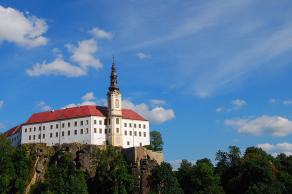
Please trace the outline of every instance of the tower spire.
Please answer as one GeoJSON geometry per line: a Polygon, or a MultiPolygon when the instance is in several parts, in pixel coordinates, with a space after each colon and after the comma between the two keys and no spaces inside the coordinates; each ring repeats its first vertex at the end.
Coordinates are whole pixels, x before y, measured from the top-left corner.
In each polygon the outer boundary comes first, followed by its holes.
{"type": "Polygon", "coordinates": [[[113,57],[112,67],[111,69],[110,84],[109,91],[115,91],[115,90],[119,91],[119,89],[117,79],[117,75],[115,63],[114,59],[114,55],[113,57]]]}

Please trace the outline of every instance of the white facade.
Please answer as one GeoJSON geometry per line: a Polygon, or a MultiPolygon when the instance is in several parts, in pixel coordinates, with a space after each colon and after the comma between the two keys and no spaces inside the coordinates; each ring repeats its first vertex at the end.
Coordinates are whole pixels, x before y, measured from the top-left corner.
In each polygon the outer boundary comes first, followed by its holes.
{"type": "MultiPolygon", "coordinates": [[[[47,146],[51,146],[59,144],[68,143],[78,143],[85,144],[102,145],[106,145],[109,141],[110,137],[112,137],[113,131],[112,125],[106,125],[105,123],[106,117],[89,116],[91,117],[87,117],[72,119],[64,120],[42,123],[23,125],[21,128],[21,132],[17,133],[9,138],[16,138],[18,135],[19,141],[14,143],[15,147],[18,144],[37,143],[46,143],[47,146]]],[[[121,119],[121,127],[119,131],[115,130],[114,134],[115,133],[120,135],[122,139],[122,144],[119,146],[125,148],[149,145],[150,144],[149,129],[149,121],[144,121],[125,119],[121,119]]]]}

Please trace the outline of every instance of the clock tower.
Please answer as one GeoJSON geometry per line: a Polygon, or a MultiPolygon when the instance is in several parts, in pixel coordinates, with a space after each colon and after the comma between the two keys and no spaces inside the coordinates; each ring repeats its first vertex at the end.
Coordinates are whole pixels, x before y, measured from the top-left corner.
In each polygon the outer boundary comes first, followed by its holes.
{"type": "Polygon", "coordinates": [[[111,67],[110,86],[107,93],[108,103],[108,122],[107,120],[108,128],[108,143],[114,146],[123,146],[123,142],[122,123],[122,99],[120,91],[118,85],[116,68],[115,63],[113,57],[112,69],[111,67]]]}

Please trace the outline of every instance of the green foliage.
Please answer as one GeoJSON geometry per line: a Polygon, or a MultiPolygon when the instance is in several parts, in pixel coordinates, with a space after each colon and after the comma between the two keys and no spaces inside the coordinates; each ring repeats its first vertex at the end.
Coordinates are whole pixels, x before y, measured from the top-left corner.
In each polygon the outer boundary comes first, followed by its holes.
{"type": "Polygon", "coordinates": [[[1,194],[8,193],[24,193],[25,191],[25,187],[27,183],[29,176],[29,172],[31,168],[31,158],[25,154],[25,152],[21,149],[16,148],[12,147],[9,141],[2,135],[0,135],[0,192],[1,194]]]}
{"type": "Polygon", "coordinates": [[[122,194],[131,193],[134,188],[134,178],[131,174],[128,166],[123,156],[119,151],[112,147],[108,147],[108,149],[104,150],[99,150],[97,154],[96,160],[97,160],[96,174],[93,181],[91,185],[91,193],[102,194],[112,193],[117,194],[122,194]]]}
{"type": "Polygon", "coordinates": [[[185,160],[183,160],[180,167],[177,172],[178,179],[181,186],[184,191],[184,193],[189,194],[195,193],[206,194],[219,194],[224,193],[222,188],[220,185],[220,177],[214,173],[214,168],[210,160],[208,159],[201,159],[203,160],[198,160],[195,165],[185,160]]]}
{"type": "Polygon", "coordinates": [[[45,193],[72,194],[87,194],[88,192],[87,184],[85,174],[80,170],[76,169],[73,163],[73,159],[71,154],[67,152],[63,153],[61,152],[57,152],[50,163],[47,172],[45,176],[45,183],[37,183],[32,189],[31,193],[35,194],[40,193],[45,193]],[[58,158],[58,160],[55,159],[58,158]]]}
{"type": "Polygon", "coordinates": [[[183,193],[183,192],[179,185],[177,178],[172,170],[171,164],[163,162],[161,165],[155,167],[152,171],[152,173],[149,178],[149,182],[150,188],[152,193],[169,194],[179,194],[183,193]]]}
{"type": "Polygon", "coordinates": [[[161,134],[159,131],[151,131],[150,134],[150,145],[146,146],[144,146],[148,149],[155,151],[162,151],[163,149],[163,143],[164,145],[163,140],[161,134]]]}

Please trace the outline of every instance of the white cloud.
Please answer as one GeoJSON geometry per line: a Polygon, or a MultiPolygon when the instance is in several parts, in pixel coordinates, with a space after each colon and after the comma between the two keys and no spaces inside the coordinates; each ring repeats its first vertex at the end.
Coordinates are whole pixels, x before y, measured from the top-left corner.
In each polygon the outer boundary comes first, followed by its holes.
{"type": "Polygon", "coordinates": [[[94,54],[98,49],[96,40],[92,39],[88,39],[88,40],[79,41],[78,44],[78,46],[74,46],[73,44],[67,44],[66,46],[69,51],[72,52],[72,56],[70,58],[75,62],[82,68],[86,70],[88,67],[92,67],[98,70],[99,69],[103,67],[103,65],[100,61],[100,60],[94,57],[94,54]]]}
{"type": "Polygon", "coordinates": [[[219,112],[223,112],[224,110],[224,108],[223,107],[219,107],[214,110],[219,113],[219,112]]]}
{"type": "Polygon", "coordinates": [[[142,52],[140,52],[136,54],[137,57],[142,60],[144,59],[151,58],[151,55],[146,54],[142,52]]]}
{"type": "Polygon", "coordinates": [[[253,135],[257,135],[268,134],[274,136],[282,137],[287,135],[292,134],[292,121],[286,118],[278,116],[268,116],[264,115],[262,116],[257,118],[251,119],[237,119],[225,120],[225,125],[233,127],[240,133],[244,133],[253,135]]]}
{"type": "Polygon", "coordinates": [[[4,103],[5,102],[1,100],[0,103],[0,109],[3,107],[4,103]]]}
{"type": "Polygon", "coordinates": [[[289,156],[292,155],[292,145],[291,143],[283,142],[285,143],[272,144],[266,143],[262,144],[258,144],[257,147],[261,148],[265,151],[273,155],[273,156],[277,156],[278,154],[283,153],[289,156]]]}
{"type": "Polygon", "coordinates": [[[87,92],[83,97],[82,95],[82,100],[87,101],[91,101],[96,99],[96,97],[95,97],[93,92],[87,92]]]}
{"type": "Polygon", "coordinates": [[[292,105],[292,100],[284,100],[283,103],[285,105],[292,105]]]}
{"type": "Polygon", "coordinates": [[[149,108],[149,106],[147,104],[143,103],[135,105],[134,103],[129,100],[123,100],[123,102],[122,103],[124,108],[127,108],[132,109],[137,112],[150,121],[154,123],[162,123],[175,118],[175,114],[173,109],[167,109],[160,106],[149,108]]]}
{"type": "Polygon", "coordinates": [[[173,170],[177,170],[180,166],[182,161],[181,159],[175,159],[177,160],[166,161],[172,166],[173,170]]]}
{"type": "Polygon", "coordinates": [[[48,105],[43,101],[40,101],[37,105],[37,107],[41,109],[43,111],[47,111],[52,110],[52,107],[48,105]]]}
{"type": "Polygon", "coordinates": [[[247,102],[243,100],[239,99],[236,99],[232,101],[231,104],[232,104],[234,109],[239,109],[247,105],[247,102]]]}
{"type": "Polygon", "coordinates": [[[87,74],[87,71],[82,68],[78,66],[73,65],[65,61],[61,58],[56,58],[55,60],[50,63],[43,62],[42,64],[38,64],[34,65],[31,69],[27,69],[26,72],[29,76],[33,76],[50,75],[63,75],[69,77],[77,77],[82,76],[87,74]]]}
{"type": "Polygon", "coordinates": [[[88,32],[93,35],[95,38],[102,39],[111,39],[113,36],[111,32],[108,32],[104,30],[97,27],[94,27],[93,29],[88,32]]]}
{"type": "Polygon", "coordinates": [[[161,106],[166,105],[166,101],[158,99],[151,99],[150,102],[151,106],[161,106]]]}
{"type": "Polygon", "coordinates": [[[8,7],[6,8],[0,5],[0,41],[12,42],[19,45],[32,48],[33,47],[41,46],[47,44],[47,39],[43,35],[48,29],[46,22],[42,19],[36,18],[38,17],[28,15],[15,9],[8,7]]]}

